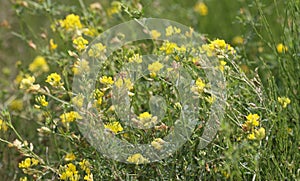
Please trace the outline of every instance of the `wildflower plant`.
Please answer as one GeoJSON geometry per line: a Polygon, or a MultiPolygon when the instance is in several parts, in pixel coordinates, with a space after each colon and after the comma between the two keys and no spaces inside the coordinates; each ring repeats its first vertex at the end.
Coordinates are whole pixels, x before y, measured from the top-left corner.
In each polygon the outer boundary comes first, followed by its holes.
{"type": "MultiPolygon", "coordinates": [[[[206,28],[209,18],[217,14],[212,7],[218,7],[210,1],[186,2],[187,9],[178,6],[179,2],[161,1],[153,2],[133,1],[93,2],[80,0],[71,4],[51,1],[22,0],[11,2],[17,16],[23,23],[19,33],[13,30],[13,35],[21,39],[34,56],[25,61],[18,61],[15,66],[17,71],[13,83],[0,91],[0,109],[0,138],[1,144],[0,173],[10,173],[4,179],[11,180],[11,174],[21,180],[149,180],[157,178],[161,180],[282,180],[286,179],[295,180],[299,178],[299,99],[298,68],[299,42],[294,41],[300,26],[298,12],[299,6],[296,2],[288,1],[283,4],[289,7],[286,11],[284,37],[275,40],[266,17],[267,10],[260,2],[256,1],[238,10],[237,22],[253,29],[245,34],[238,33],[231,37],[218,37],[220,34],[201,34],[202,28],[206,28]],[[192,28],[170,20],[148,17],[158,12],[167,12],[164,8],[164,3],[168,3],[169,10],[177,10],[176,18],[184,15],[184,21],[192,28]],[[39,15],[48,21],[37,28],[26,18],[39,15]],[[274,67],[270,66],[269,59],[274,61],[274,67]],[[5,164],[11,159],[12,166],[5,164]],[[2,166],[8,171],[1,172],[2,166]],[[228,40],[232,38],[232,45],[228,40]]],[[[230,33],[234,31],[232,26],[224,27],[220,21],[223,29],[230,33]]],[[[1,83],[9,78],[0,78],[1,83]]],[[[211,32],[223,30],[214,28],[211,32]]],[[[5,75],[10,73],[3,68],[5,75]]]]}

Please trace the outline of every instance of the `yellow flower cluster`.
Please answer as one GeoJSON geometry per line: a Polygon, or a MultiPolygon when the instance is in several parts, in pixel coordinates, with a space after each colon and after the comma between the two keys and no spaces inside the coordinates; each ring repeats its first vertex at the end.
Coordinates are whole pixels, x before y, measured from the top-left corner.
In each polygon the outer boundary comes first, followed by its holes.
{"type": "Polygon", "coordinates": [[[145,112],[141,113],[138,117],[140,121],[144,122],[148,121],[152,118],[152,114],[151,114],[148,112],[145,112]]]}
{"type": "Polygon", "coordinates": [[[128,157],[127,160],[128,162],[138,164],[148,163],[150,161],[144,157],[139,153],[135,153],[137,154],[133,154],[133,155],[128,157]]]}
{"type": "Polygon", "coordinates": [[[281,43],[280,43],[278,44],[277,44],[276,48],[278,53],[288,52],[286,51],[288,51],[288,47],[281,43]]]}
{"type": "Polygon", "coordinates": [[[161,35],[161,33],[159,31],[155,30],[151,30],[150,33],[152,39],[158,39],[161,35]]]}
{"type": "Polygon", "coordinates": [[[4,132],[8,130],[8,126],[7,125],[1,118],[0,120],[0,131],[3,130],[4,132]]]}
{"type": "Polygon", "coordinates": [[[65,156],[64,160],[67,161],[72,161],[76,159],[76,157],[74,153],[67,153],[65,156]]]}
{"type": "Polygon", "coordinates": [[[18,164],[19,168],[25,168],[23,169],[29,168],[33,166],[38,165],[39,161],[37,159],[33,158],[27,158],[24,160],[20,163],[19,162],[19,166],[18,164]]]}
{"type": "Polygon", "coordinates": [[[283,106],[281,107],[286,108],[288,104],[292,103],[291,102],[291,100],[289,98],[285,97],[278,97],[278,102],[283,106]]]}
{"type": "Polygon", "coordinates": [[[76,166],[72,163],[70,163],[68,164],[63,167],[64,171],[60,174],[60,179],[63,180],[78,181],[80,178],[80,174],[79,176],[77,169],[76,171],[76,166]]]}
{"type": "Polygon", "coordinates": [[[207,4],[202,3],[204,2],[199,2],[197,3],[196,3],[194,7],[194,11],[198,13],[202,16],[206,16],[208,13],[208,9],[206,5],[207,4]]]}
{"type": "Polygon", "coordinates": [[[81,20],[80,22],[80,17],[78,15],[70,14],[69,15],[68,14],[64,20],[60,20],[59,22],[61,27],[68,31],[72,31],[74,30],[81,29],[82,27],[81,20]]]}
{"type": "Polygon", "coordinates": [[[153,118],[152,114],[151,114],[148,112],[144,112],[140,114],[139,113],[138,120],[133,119],[133,122],[134,120],[137,124],[142,125],[146,127],[147,127],[157,124],[157,119],[158,119],[155,115],[153,118]]]}
{"type": "Polygon", "coordinates": [[[175,34],[180,34],[181,33],[181,29],[176,27],[168,26],[166,29],[166,34],[167,38],[169,36],[171,36],[175,34]]]}
{"type": "Polygon", "coordinates": [[[28,178],[26,177],[21,177],[19,181],[28,181],[28,178]]]}
{"type": "Polygon", "coordinates": [[[81,94],[78,95],[72,98],[72,100],[71,100],[74,105],[79,108],[81,108],[83,105],[84,100],[84,96],[81,94]]]}
{"type": "Polygon", "coordinates": [[[29,66],[29,70],[32,72],[40,73],[47,72],[49,71],[49,67],[44,57],[40,56],[37,56],[29,66]]]}
{"type": "Polygon", "coordinates": [[[224,60],[220,60],[219,64],[220,62],[219,69],[222,73],[223,71],[224,73],[225,65],[227,64],[224,60]]]}
{"type": "Polygon", "coordinates": [[[110,130],[116,134],[117,133],[123,131],[123,128],[119,122],[115,121],[111,123],[109,123],[104,125],[105,128],[110,130]]]}
{"type": "Polygon", "coordinates": [[[116,87],[120,88],[124,85],[128,90],[132,90],[133,88],[133,84],[130,79],[126,78],[122,79],[124,78],[119,78],[115,83],[116,87]]]}
{"type": "Polygon", "coordinates": [[[84,159],[80,162],[79,161],[80,168],[85,171],[86,175],[84,176],[84,180],[89,181],[93,181],[93,174],[92,174],[90,169],[91,167],[91,165],[88,160],[84,159]]]}
{"type": "Polygon", "coordinates": [[[132,63],[132,62],[141,63],[142,63],[143,59],[142,61],[142,56],[138,54],[135,54],[131,57],[130,57],[128,61],[132,63]]]}
{"type": "Polygon", "coordinates": [[[102,98],[104,95],[104,93],[98,89],[96,89],[96,91],[95,89],[93,93],[95,101],[94,102],[94,107],[99,107],[102,103],[102,98]]]}
{"type": "Polygon", "coordinates": [[[265,136],[265,129],[262,127],[257,130],[256,129],[246,137],[250,140],[262,140],[265,136]]]}
{"type": "Polygon", "coordinates": [[[182,53],[184,53],[186,51],[186,47],[185,46],[177,47],[179,46],[175,43],[166,41],[167,42],[164,42],[162,46],[161,45],[160,50],[165,52],[168,55],[174,53],[176,51],[182,53]]]}
{"type": "Polygon", "coordinates": [[[262,127],[261,127],[258,129],[254,128],[257,127],[260,125],[259,118],[260,118],[258,114],[254,114],[250,113],[246,118],[247,120],[242,126],[244,131],[250,131],[250,135],[249,133],[247,137],[249,140],[262,140],[265,136],[265,129],[262,127]]]}
{"type": "Polygon", "coordinates": [[[47,103],[45,95],[40,95],[42,96],[39,96],[35,99],[38,104],[39,105],[35,105],[35,107],[39,109],[41,107],[39,106],[46,107],[48,106],[48,101],[47,103]]]}
{"type": "Polygon", "coordinates": [[[229,53],[230,54],[235,54],[235,51],[233,47],[232,47],[223,40],[217,39],[212,41],[208,44],[205,44],[201,46],[200,50],[203,52],[206,52],[207,56],[211,57],[212,56],[216,56],[216,55],[220,58],[224,58],[225,55],[229,53]]]}
{"type": "Polygon", "coordinates": [[[114,1],[111,3],[111,6],[112,7],[108,8],[107,13],[110,18],[113,14],[118,14],[121,10],[121,6],[120,2],[114,1]]]}
{"type": "Polygon", "coordinates": [[[83,30],[83,33],[88,36],[93,37],[95,37],[98,33],[96,28],[90,27],[91,28],[87,28],[83,30]]]}
{"type": "Polygon", "coordinates": [[[199,77],[196,81],[194,86],[192,86],[191,91],[196,94],[198,95],[202,93],[203,92],[206,85],[204,81],[200,78],[199,77]]]}
{"type": "Polygon", "coordinates": [[[60,116],[61,121],[64,123],[68,122],[72,122],[76,120],[77,119],[82,119],[82,118],[79,113],[74,111],[71,111],[67,113],[64,113],[61,115],[60,116]]]}
{"type": "Polygon", "coordinates": [[[35,77],[33,76],[26,76],[26,78],[23,78],[20,83],[20,89],[26,90],[28,91],[32,91],[30,90],[34,91],[38,90],[40,87],[40,85],[38,84],[34,84],[35,80],[35,77]]]}
{"type": "Polygon", "coordinates": [[[160,150],[161,150],[163,146],[165,143],[165,141],[164,140],[160,138],[158,138],[154,139],[151,143],[151,147],[152,145],[155,149],[160,150]]]}
{"type": "Polygon", "coordinates": [[[162,65],[159,61],[157,61],[153,63],[148,65],[148,69],[150,72],[150,76],[152,77],[156,77],[156,73],[160,71],[163,67],[163,63],[162,65]]]}
{"type": "Polygon", "coordinates": [[[60,87],[64,84],[61,82],[61,78],[60,75],[56,73],[51,73],[53,74],[48,75],[46,80],[45,82],[49,83],[51,86],[56,87],[60,87]]]}
{"type": "Polygon", "coordinates": [[[78,51],[86,50],[85,49],[87,44],[89,43],[88,40],[84,39],[81,35],[80,37],[77,37],[77,38],[73,40],[73,43],[78,51]]]}
{"type": "Polygon", "coordinates": [[[98,43],[94,45],[93,44],[90,50],[89,48],[88,55],[91,57],[95,57],[97,58],[102,56],[102,54],[103,56],[106,49],[106,45],[105,47],[102,43],[98,43]]]}
{"type": "Polygon", "coordinates": [[[105,85],[110,85],[114,84],[114,80],[113,82],[112,77],[102,76],[100,79],[100,83],[104,84],[105,85]]]}
{"type": "Polygon", "coordinates": [[[257,126],[259,126],[259,118],[260,118],[258,114],[254,114],[250,113],[246,118],[248,120],[243,124],[243,128],[246,130],[251,130],[253,128],[257,126]]]}
{"type": "Polygon", "coordinates": [[[54,41],[55,40],[51,39],[50,38],[49,45],[50,50],[55,50],[56,49],[58,45],[54,43],[54,41]]]}
{"type": "Polygon", "coordinates": [[[87,60],[83,59],[79,61],[77,61],[75,62],[73,67],[72,70],[74,74],[74,75],[78,75],[84,73],[84,72],[88,72],[90,69],[89,62],[87,60]]]}

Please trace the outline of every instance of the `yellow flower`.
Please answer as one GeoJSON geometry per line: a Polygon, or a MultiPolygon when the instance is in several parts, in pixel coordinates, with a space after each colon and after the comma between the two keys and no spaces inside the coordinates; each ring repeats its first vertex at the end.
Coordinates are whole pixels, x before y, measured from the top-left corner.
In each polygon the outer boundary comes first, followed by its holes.
{"type": "Polygon", "coordinates": [[[20,89],[26,90],[28,91],[33,90],[37,90],[41,87],[40,86],[39,84],[33,84],[35,81],[35,77],[33,76],[26,76],[26,78],[23,78],[21,81],[20,85],[20,89]]]}
{"type": "Polygon", "coordinates": [[[247,137],[249,140],[261,140],[265,138],[265,129],[262,127],[257,130],[252,131],[247,137]]]}
{"type": "Polygon", "coordinates": [[[244,39],[240,36],[235,36],[232,41],[233,44],[236,45],[240,45],[244,43],[244,39]]]}
{"type": "Polygon", "coordinates": [[[81,94],[78,95],[72,98],[72,103],[76,106],[80,108],[83,106],[84,98],[85,97],[81,94]]]}
{"type": "Polygon", "coordinates": [[[116,1],[114,1],[111,3],[111,7],[107,9],[107,13],[110,18],[113,14],[118,14],[121,10],[121,3],[116,1]]]}
{"type": "Polygon", "coordinates": [[[90,169],[89,168],[91,165],[88,160],[84,159],[80,162],[79,161],[80,168],[86,172],[88,174],[90,174],[90,169]]]}
{"type": "Polygon", "coordinates": [[[253,129],[254,127],[259,126],[260,122],[259,124],[259,117],[260,119],[259,115],[250,113],[246,118],[247,120],[242,126],[245,131],[248,131],[253,129]]]}
{"type": "Polygon", "coordinates": [[[102,98],[104,95],[104,93],[98,89],[95,89],[93,93],[95,99],[102,98]]]}
{"type": "Polygon", "coordinates": [[[252,122],[250,123],[254,126],[259,126],[259,123],[258,119],[260,118],[258,114],[253,114],[251,113],[246,117],[247,121],[252,122]]]}
{"type": "Polygon", "coordinates": [[[150,34],[153,40],[154,39],[158,39],[161,35],[161,33],[156,30],[151,30],[150,34]]]}
{"type": "Polygon", "coordinates": [[[33,166],[38,165],[39,161],[37,159],[31,158],[26,158],[25,160],[20,163],[19,164],[19,168],[25,168],[25,169],[30,167],[33,166]]]}
{"type": "Polygon", "coordinates": [[[138,54],[134,54],[133,56],[129,58],[129,62],[131,62],[142,63],[143,59],[142,61],[142,56],[141,56],[138,54]]]}
{"type": "Polygon", "coordinates": [[[15,84],[20,84],[23,78],[23,72],[20,71],[16,77],[14,81],[15,84]]]}
{"type": "Polygon", "coordinates": [[[199,77],[196,81],[196,86],[202,89],[204,89],[204,88],[206,85],[202,79],[200,78],[199,77]]]}
{"type": "Polygon", "coordinates": [[[147,163],[150,161],[144,157],[139,153],[137,153],[133,155],[128,157],[127,161],[131,163],[140,164],[147,163]]]}
{"type": "Polygon", "coordinates": [[[63,20],[60,20],[59,22],[61,27],[68,31],[72,31],[77,29],[81,29],[82,27],[82,25],[80,21],[80,17],[78,15],[70,14],[63,20]]]}
{"type": "Polygon", "coordinates": [[[98,98],[94,101],[94,102],[93,106],[97,108],[97,107],[101,106],[102,102],[102,97],[98,98]]]}
{"type": "Polygon", "coordinates": [[[49,71],[49,67],[44,57],[40,56],[37,56],[29,66],[29,70],[32,72],[42,73],[43,72],[47,72],[49,71]]]}
{"type": "Polygon", "coordinates": [[[30,158],[26,158],[25,160],[20,163],[19,164],[19,168],[29,168],[31,165],[31,159],[30,158]]]}
{"type": "Polygon", "coordinates": [[[171,36],[173,33],[173,27],[172,26],[168,26],[166,29],[166,36],[171,36]]]}
{"type": "Polygon", "coordinates": [[[235,52],[234,48],[232,47],[223,40],[217,39],[212,41],[208,44],[204,44],[200,49],[202,52],[206,52],[207,56],[210,56],[217,55],[223,58],[225,53],[226,55],[227,53],[231,54],[234,54],[235,52]]]}
{"type": "Polygon", "coordinates": [[[113,82],[112,77],[102,76],[100,79],[100,83],[107,85],[110,85],[114,84],[114,80],[113,82]]]}
{"type": "Polygon", "coordinates": [[[168,26],[166,29],[166,36],[170,36],[174,34],[180,34],[181,33],[181,29],[180,29],[176,27],[168,26]]]}
{"type": "Polygon", "coordinates": [[[207,96],[209,97],[205,97],[205,99],[208,103],[212,104],[215,100],[216,99],[215,96],[207,96]]]}
{"type": "Polygon", "coordinates": [[[155,149],[160,150],[162,149],[163,145],[165,142],[164,140],[160,138],[158,138],[154,139],[151,143],[151,144],[155,149]]]}
{"type": "Polygon", "coordinates": [[[39,96],[35,99],[36,101],[39,105],[36,106],[36,108],[40,108],[39,104],[40,105],[44,107],[47,107],[48,105],[48,101],[47,103],[45,95],[40,95],[42,96],[39,96]]]}
{"type": "Polygon", "coordinates": [[[77,75],[81,74],[85,72],[89,72],[90,68],[89,66],[89,62],[87,60],[83,59],[79,61],[77,61],[75,62],[73,67],[72,70],[75,75],[77,75]]]}
{"type": "Polygon", "coordinates": [[[64,160],[67,161],[72,161],[76,159],[76,155],[75,157],[74,153],[67,153],[65,156],[64,160]]]}
{"type": "Polygon", "coordinates": [[[192,86],[191,91],[195,93],[195,94],[199,94],[203,92],[206,85],[204,81],[200,78],[199,77],[196,81],[194,86],[192,86]]]}
{"type": "Polygon", "coordinates": [[[79,176],[77,169],[76,171],[76,166],[72,163],[70,163],[68,164],[63,167],[64,170],[65,171],[60,174],[60,179],[63,180],[78,181],[80,177],[80,174],[79,176]]]}
{"type": "Polygon", "coordinates": [[[2,129],[5,133],[8,129],[8,127],[6,123],[1,119],[0,120],[0,132],[2,129]]]}
{"type": "Polygon", "coordinates": [[[110,130],[116,134],[117,133],[123,131],[123,128],[119,122],[115,121],[116,122],[109,123],[104,125],[105,128],[110,130]]]}
{"type": "Polygon", "coordinates": [[[148,121],[152,118],[152,114],[151,114],[148,112],[145,112],[141,113],[138,117],[140,121],[144,122],[148,121]]]}
{"type": "Polygon", "coordinates": [[[98,33],[96,28],[88,28],[84,30],[83,33],[88,36],[93,37],[97,35],[97,33],[98,33]]]}
{"type": "Polygon", "coordinates": [[[23,109],[23,101],[20,99],[15,99],[17,100],[13,100],[9,105],[9,107],[11,110],[18,111],[22,111],[23,109]]]}
{"type": "Polygon", "coordinates": [[[157,72],[158,72],[163,68],[163,64],[162,64],[158,61],[157,61],[149,65],[148,66],[148,70],[150,71],[150,75],[154,75],[152,76],[155,77],[157,72]]]}
{"type": "Polygon", "coordinates": [[[50,50],[55,50],[56,49],[58,45],[54,43],[54,41],[55,40],[51,39],[50,38],[49,45],[50,50]]]}
{"type": "Polygon", "coordinates": [[[255,130],[255,135],[258,140],[261,140],[265,138],[265,129],[262,127],[257,130],[255,130]]]}
{"type": "Polygon", "coordinates": [[[282,44],[283,43],[278,43],[280,44],[277,44],[276,48],[278,53],[282,53],[288,51],[288,47],[282,44]]]}
{"type": "Polygon", "coordinates": [[[106,49],[106,45],[105,47],[102,43],[98,43],[93,45],[91,45],[93,46],[89,49],[88,54],[90,57],[101,57],[99,56],[104,55],[106,49]]]}
{"type": "Polygon", "coordinates": [[[181,33],[181,29],[176,27],[173,27],[175,34],[180,34],[181,33]]]}
{"type": "Polygon", "coordinates": [[[162,46],[161,48],[160,46],[160,50],[163,51],[165,51],[167,55],[170,54],[172,54],[176,48],[178,48],[177,44],[175,43],[168,42],[164,42],[162,46]]]}
{"type": "Polygon", "coordinates": [[[221,60],[220,62],[219,69],[221,72],[224,72],[225,66],[227,63],[225,61],[221,60]]]}
{"type": "Polygon", "coordinates": [[[175,43],[171,42],[166,41],[168,42],[164,42],[163,44],[160,48],[161,51],[166,51],[164,52],[168,55],[174,53],[176,51],[181,52],[179,53],[184,53],[186,51],[186,47],[185,46],[177,47],[179,46],[175,43]]]}
{"type": "Polygon", "coordinates": [[[123,78],[119,78],[115,83],[115,85],[119,88],[121,88],[123,85],[124,82],[124,85],[128,90],[132,90],[133,88],[133,84],[130,79],[126,78],[122,79],[123,78]]]}
{"type": "Polygon", "coordinates": [[[48,83],[52,86],[55,87],[59,87],[63,85],[62,81],[61,83],[61,78],[59,74],[55,73],[51,73],[53,74],[48,75],[46,81],[44,81],[48,83]]]}
{"type": "Polygon", "coordinates": [[[248,134],[247,138],[250,140],[255,140],[256,139],[255,134],[253,131],[252,133],[248,134]]]}
{"type": "Polygon", "coordinates": [[[225,49],[226,48],[226,44],[224,40],[217,39],[211,42],[211,44],[215,47],[213,48],[221,49],[225,49]]]}
{"type": "Polygon", "coordinates": [[[39,161],[37,159],[33,158],[31,158],[31,162],[32,162],[31,166],[33,166],[38,165],[39,161]]]}
{"type": "Polygon", "coordinates": [[[93,181],[93,174],[88,174],[84,176],[84,180],[89,181],[93,181]]]}
{"type": "Polygon", "coordinates": [[[291,102],[291,100],[289,98],[285,97],[278,97],[278,102],[284,107],[282,108],[286,108],[288,104],[292,103],[291,102]]]}
{"type": "Polygon", "coordinates": [[[18,180],[20,181],[28,181],[28,178],[27,177],[23,177],[18,180]]]}
{"type": "Polygon", "coordinates": [[[73,44],[74,44],[77,50],[81,51],[85,49],[87,44],[89,43],[88,40],[85,39],[81,36],[73,40],[73,44]]]}
{"type": "Polygon", "coordinates": [[[67,113],[62,113],[64,114],[60,115],[60,118],[63,123],[68,122],[72,122],[76,120],[77,119],[82,119],[82,118],[79,113],[74,111],[71,111],[67,113]]]}
{"type": "Polygon", "coordinates": [[[198,13],[202,16],[206,16],[208,13],[208,9],[206,5],[202,2],[197,2],[199,3],[196,3],[194,7],[194,11],[198,13]]]}

